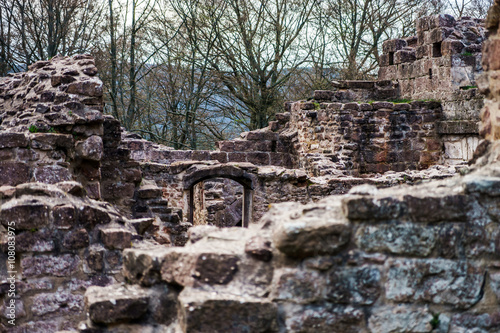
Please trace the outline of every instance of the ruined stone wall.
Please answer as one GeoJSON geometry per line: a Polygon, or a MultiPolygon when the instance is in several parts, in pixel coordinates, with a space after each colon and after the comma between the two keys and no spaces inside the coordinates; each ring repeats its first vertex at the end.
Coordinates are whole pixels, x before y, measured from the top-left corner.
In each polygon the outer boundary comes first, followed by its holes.
{"type": "Polygon", "coordinates": [[[87,197],[81,184],[74,182],[61,182],[54,185],[35,183],[22,184],[17,186],[0,186],[0,332],[54,332],[64,329],[75,329],[80,321],[85,319],[84,306],[84,292],[90,286],[103,286],[122,282],[122,250],[132,245],[132,235],[138,236],[133,223],[120,215],[118,211],[108,204],[92,200],[87,197]],[[10,309],[11,299],[14,299],[16,308],[15,327],[7,323],[12,318],[10,309]],[[15,263],[8,261],[8,254],[14,253],[15,263]],[[8,296],[13,291],[16,297],[8,296]]]}
{"type": "Polygon", "coordinates": [[[457,20],[447,14],[420,18],[416,21],[417,31],[417,36],[403,39],[390,40],[383,43],[383,54],[380,58],[379,80],[393,80],[397,82],[399,87],[399,98],[415,100],[436,100],[441,102],[443,110],[440,135],[446,144],[445,151],[446,162],[453,163],[470,160],[472,156],[470,152],[475,150],[479,141],[478,131],[479,113],[483,104],[484,95],[480,94],[478,88],[478,77],[483,71],[481,63],[482,56],[481,47],[486,37],[486,32],[483,20],[469,18],[465,17],[457,20]]]}
{"type": "MultiPolygon", "coordinates": [[[[357,176],[364,173],[383,173],[390,170],[397,171],[426,168],[443,160],[443,150],[442,143],[438,135],[436,124],[441,116],[441,104],[433,102],[418,102],[395,104],[390,102],[358,103],[348,103],[344,104],[324,101],[326,99],[307,102],[296,102],[291,105],[291,114],[290,127],[296,129],[298,133],[298,140],[295,148],[300,153],[306,167],[307,155],[316,153],[329,158],[335,164],[332,168],[335,173],[341,170],[346,174],[357,176]]],[[[316,98],[325,98],[317,93],[316,98]]],[[[322,175],[319,170],[312,173],[322,175]]]]}
{"type": "Polygon", "coordinates": [[[29,72],[14,74],[0,80],[0,128],[2,135],[0,142],[0,185],[16,185],[32,181],[48,183],[70,180],[76,180],[82,183],[90,196],[96,199],[100,198],[99,173],[99,165],[103,152],[102,136],[103,132],[102,99],[102,82],[95,76],[97,72],[92,57],[80,55],[72,58],[54,58],[50,61],[41,61],[32,65],[29,72]]]}

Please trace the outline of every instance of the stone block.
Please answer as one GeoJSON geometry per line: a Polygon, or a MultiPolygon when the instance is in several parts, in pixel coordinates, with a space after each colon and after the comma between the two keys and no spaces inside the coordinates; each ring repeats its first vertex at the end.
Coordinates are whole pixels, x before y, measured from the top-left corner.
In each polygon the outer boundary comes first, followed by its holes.
{"type": "Polygon", "coordinates": [[[453,315],[450,325],[449,332],[476,332],[480,333],[487,332],[493,332],[497,331],[500,326],[500,311],[492,311],[491,313],[471,312],[465,312],[453,315]]]}
{"type": "Polygon", "coordinates": [[[466,193],[477,193],[484,194],[489,196],[494,197],[500,196],[500,177],[485,176],[475,175],[467,175],[463,180],[463,185],[466,193]]]}
{"type": "Polygon", "coordinates": [[[314,100],[322,101],[324,100],[331,101],[334,95],[334,91],[326,90],[315,90],[313,96],[314,100]]]}
{"type": "Polygon", "coordinates": [[[94,97],[100,97],[103,95],[103,91],[102,82],[98,82],[97,80],[91,80],[87,81],[79,81],[69,84],[67,89],[67,93],[71,94],[75,94],[94,97]]]}
{"type": "Polygon", "coordinates": [[[100,230],[101,239],[103,244],[106,248],[113,249],[123,249],[131,247],[132,233],[126,229],[118,228],[106,228],[100,230]]]}
{"type": "Polygon", "coordinates": [[[396,225],[388,224],[373,226],[364,226],[358,229],[356,236],[356,243],[359,248],[368,252],[387,252],[397,254],[427,257],[432,252],[436,242],[436,230],[432,227],[427,227],[410,224],[398,224],[396,225]]]}
{"type": "Polygon", "coordinates": [[[30,172],[29,168],[27,164],[22,162],[0,162],[0,185],[7,185],[16,186],[16,185],[29,182],[30,178],[30,172]]]}
{"type": "Polygon", "coordinates": [[[382,46],[383,52],[384,53],[394,52],[398,51],[407,46],[407,44],[406,40],[402,39],[394,39],[383,42],[382,46]]]}
{"type": "Polygon", "coordinates": [[[62,166],[56,165],[45,165],[47,166],[42,166],[34,168],[33,173],[33,180],[37,182],[49,184],[53,184],[65,181],[69,181],[72,180],[72,176],[68,168],[62,166]]]}
{"type": "MultiPolygon", "coordinates": [[[[395,53],[394,58],[394,64],[410,63],[416,60],[415,52],[414,50],[410,51],[404,50],[400,50],[395,53]]],[[[407,77],[411,75],[403,75],[403,77],[407,77]]]]}
{"type": "Polygon", "coordinates": [[[148,290],[135,285],[114,285],[106,287],[100,287],[92,286],[88,288],[85,294],[85,307],[92,322],[99,324],[109,324],[136,320],[144,316],[148,309],[148,305],[150,296],[148,290]]]}
{"type": "Polygon", "coordinates": [[[354,196],[347,196],[342,199],[342,203],[343,211],[346,217],[352,220],[391,220],[396,219],[406,214],[407,210],[406,204],[395,198],[391,197],[382,197],[360,196],[352,195],[354,196]]]}
{"type": "Polygon", "coordinates": [[[261,152],[250,152],[248,153],[247,154],[247,161],[256,165],[269,165],[270,163],[270,158],[269,153],[261,152]]]}
{"type": "Polygon", "coordinates": [[[100,161],[103,157],[104,151],[103,143],[101,137],[94,135],[83,141],[80,141],[76,143],[75,149],[77,157],[88,160],[96,161],[100,161]]]}
{"type": "Polygon", "coordinates": [[[162,189],[158,187],[155,185],[142,185],[137,189],[136,193],[138,198],[145,199],[157,198],[162,196],[162,189]]]}
{"type": "Polygon", "coordinates": [[[441,52],[443,56],[446,56],[456,54],[460,54],[464,48],[464,44],[461,41],[457,40],[444,40],[441,45],[441,52]]]}
{"type": "Polygon", "coordinates": [[[0,216],[0,221],[2,225],[7,226],[14,221],[15,230],[28,230],[41,228],[48,224],[50,217],[49,215],[50,211],[50,207],[46,204],[36,200],[22,199],[20,200],[14,200],[2,205],[2,208],[0,216]]]}
{"type": "Polygon", "coordinates": [[[238,270],[239,259],[236,255],[224,253],[196,252],[190,253],[181,251],[173,250],[164,255],[161,271],[161,276],[163,280],[169,283],[174,283],[183,286],[204,285],[202,284],[213,285],[224,285],[233,280],[234,276],[238,270]]]}
{"type": "Polygon", "coordinates": [[[227,153],[225,152],[210,152],[210,160],[215,160],[220,162],[221,163],[227,163],[228,161],[227,153]]]}
{"type": "Polygon", "coordinates": [[[161,280],[161,266],[163,262],[163,257],[167,254],[168,249],[162,246],[140,249],[126,249],[123,253],[123,273],[132,283],[140,283],[141,285],[150,286],[160,282],[161,280]]]}
{"type": "Polygon", "coordinates": [[[490,38],[484,42],[483,47],[484,51],[482,55],[483,59],[482,58],[482,63],[485,70],[495,71],[496,70],[500,70],[500,59],[496,55],[500,54],[500,39],[496,38],[490,38]]]}
{"type": "Polygon", "coordinates": [[[273,239],[275,247],[290,257],[303,258],[318,255],[334,254],[340,251],[344,245],[349,242],[352,227],[350,223],[343,218],[340,213],[340,209],[333,211],[320,206],[313,209],[309,209],[307,207],[282,212],[282,217],[274,229],[273,234],[273,239]]]}
{"type": "Polygon", "coordinates": [[[69,229],[76,224],[76,212],[73,206],[68,204],[68,205],[55,206],[52,212],[54,225],[59,229],[69,229]]]}
{"type": "Polygon", "coordinates": [[[307,304],[320,301],[324,299],[327,293],[327,281],[325,275],[321,274],[316,271],[300,269],[290,269],[286,268],[274,272],[275,281],[271,295],[273,301],[283,302],[283,301],[301,304],[307,304]]]}
{"type": "Polygon", "coordinates": [[[376,301],[380,295],[381,291],[381,276],[380,272],[377,268],[369,267],[352,268],[348,267],[335,267],[327,273],[327,283],[328,289],[326,295],[326,299],[332,303],[370,305],[376,301]]]}
{"type": "Polygon", "coordinates": [[[83,229],[79,229],[71,231],[66,234],[63,239],[63,246],[68,249],[77,249],[81,248],[86,247],[89,245],[89,237],[88,233],[85,229],[81,228],[83,229]]]}
{"type": "Polygon", "coordinates": [[[447,14],[441,14],[437,15],[431,16],[427,18],[429,27],[429,29],[432,29],[440,27],[446,27],[453,28],[456,22],[455,18],[451,15],[447,14]]]}
{"type": "Polygon", "coordinates": [[[97,224],[106,224],[111,222],[111,218],[107,211],[99,207],[92,206],[88,205],[85,205],[79,209],[78,222],[85,226],[89,226],[93,227],[97,224]]]}
{"type": "Polygon", "coordinates": [[[33,302],[31,308],[31,312],[36,316],[44,316],[50,314],[55,314],[64,315],[73,312],[73,313],[82,311],[84,307],[83,304],[83,295],[72,294],[70,290],[60,289],[53,293],[43,293],[35,295],[32,299],[33,302]]]}
{"type": "Polygon", "coordinates": [[[186,288],[179,294],[179,319],[181,327],[184,332],[196,333],[219,332],[242,332],[265,333],[278,332],[278,325],[277,321],[278,315],[277,305],[261,298],[257,298],[237,296],[230,294],[208,292],[186,288]]]}
{"type": "Polygon", "coordinates": [[[280,307],[284,314],[285,325],[287,332],[313,332],[324,333],[337,332],[348,333],[365,332],[365,316],[363,310],[350,306],[335,305],[327,303],[304,305],[285,303],[280,307]]]}
{"type": "Polygon", "coordinates": [[[69,254],[59,255],[61,256],[50,255],[28,256],[21,259],[21,263],[22,273],[24,277],[33,277],[46,275],[51,276],[59,276],[57,277],[69,276],[75,273],[78,269],[80,258],[77,256],[69,254]]]}
{"type": "Polygon", "coordinates": [[[482,296],[481,292],[484,279],[484,268],[476,264],[465,261],[456,261],[444,259],[396,259],[387,261],[388,274],[385,286],[387,299],[397,302],[424,302],[428,303],[449,305],[461,309],[470,307],[479,301],[482,296]]]}
{"type": "Polygon", "coordinates": [[[368,326],[371,333],[385,333],[389,332],[408,333],[429,333],[434,331],[431,322],[433,319],[433,315],[427,307],[414,308],[407,306],[395,306],[391,307],[379,308],[375,310],[368,320],[368,326]]]}
{"type": "Polygon", "coordinates": [[[414,222],[465,222],[467,219],[467,212],[469,211],[472,204],[472,198],[461,194],[455,194],[431,195],[430,193],[426,193],[426,195],[405,195],[404,200],[408,208],[408,212],[414,222]]]}
{"type": "Polygon", "coordinates": [[[46,230],[38,231],[31,230],[29,231],[22,232],[16,235],[16,251],[23,252],[49,252],[55,250],[55,245],[51,235],[50,231],[46,230]]]}
{"type": "Polygon", "coordinates": [[[455,29],[443,27],[439,27],[431,30],[428,35],[426,41],[427,44],[439,43],[446,39],[454,30],[455,29]]]}
{"type": "Polygon", "coordinates": [[[461,120],[459,121],[442,121],[438,122],[437,127],[437,132],[440,134],[478,134],[479,130],[478,122],[474,121],[461,120]]]}
{"type": "Polygon", "coordinates": [[[0,133],[0,149],[6,148],[27,147],[29,142],[27,137],[22,133],[10,133],[6,132],[4,133],[0,133]]]}
{"type": "Polygon", "coordinates": [[[74,140],[72,135],[53,133],[36,133],[31,135],[31,147],[36,149],[47,150],[52,150],[57,148],[72,149],[74,145],[74,140]]]}

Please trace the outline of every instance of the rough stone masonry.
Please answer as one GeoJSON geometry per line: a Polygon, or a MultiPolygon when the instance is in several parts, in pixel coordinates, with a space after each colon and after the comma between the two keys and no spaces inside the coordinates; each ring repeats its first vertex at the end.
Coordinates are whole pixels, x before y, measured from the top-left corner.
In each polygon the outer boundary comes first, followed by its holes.
{"type": "MultiPolygon", "coordinates": [[[[494,5],[485,24],[491,33],[481,60],[486,74],[476,81],[486,99],[480,132],[484,139],[476,151],[473,167],[435,165],[446,161],[441,125],[445,104],[434,101],[392,102],[340,101],[351,89],[368,83],[344,83],[330,92],[315,92],[315,100],[291,103],[288,110],[266,129],[244,133],[236,140],[221,142],[218,151],[179,151],[149,142],[122,130],[118,121],[102,114],[102,86],[90,56],[59,57],[32,65],[27,73],[14,74],[0,81],[0,231],[0,330],[7,332],[367,332],[498,332],[500,328],[500,211],[498,205],[500,182],[498,119],[500,114],[495,47],[498,34],[500,3],[494,5]],[[196,188],[213,178],[227,178],[241,184],[242,210],[249,228],[218,228],[203,221],[203,192],[196,188]],[[8,227],[14,224],[16,232],[16,326],[9,326],[8,227]]],[[[469,39],[465,26],[482,33],[481,22],[437,16],[422,20],[423,45],[428,46],[425,33],[461,22],[458,29],[469,39]]],[[[399,80],[383,85],[380,80],[367,86],[386,91],[383,100],[398,94],[399,80]]]]}

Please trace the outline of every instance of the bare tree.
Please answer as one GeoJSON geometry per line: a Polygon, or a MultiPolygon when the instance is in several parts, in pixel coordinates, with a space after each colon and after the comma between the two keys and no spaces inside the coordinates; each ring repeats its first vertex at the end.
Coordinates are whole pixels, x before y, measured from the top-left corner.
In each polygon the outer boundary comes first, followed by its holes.
{"type": "Polygon", "coordinates": [[[214,1],[187,0],[175,2],[174,8],[179,16],[185,18],[190,33],[198,35],[199,49],[210,42],[208,31],[215,31],[213,56],[208,58],[211,69],[217,73],[219,79],[224,85],[228,97],[234,101],[231,116],[233,120],[243,124],[249,129],[263,128],[282,105],[282,89],[292,73],[307,59],[308,51],[300,49],[300,40],[307,35],[306,29],[316,0],[230,0],[214,1]]]}
{"type": "Polygon", "coordinates": [[[0,33],[3,63],[9,64],[9,69],[14,71],[26,69],[28,65],[38,60],[47,59],[59,54],[64,55],[87,52],[91,50],[93,40],[98,31],[103,7],[101,3],[89,0],[0,0],[0,11],[3,31],[0,33]]]}

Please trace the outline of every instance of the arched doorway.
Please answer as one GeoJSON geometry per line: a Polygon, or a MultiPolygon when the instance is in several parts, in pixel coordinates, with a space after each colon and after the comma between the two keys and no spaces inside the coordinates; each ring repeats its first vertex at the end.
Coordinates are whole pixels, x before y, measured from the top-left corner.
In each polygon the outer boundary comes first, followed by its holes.
{"type": "Polygon", "coordinates": [[[248,172],[233,165],[212,165],[210,166],[203,166],[192,170],[185,175],[183,181],[184,194],[186,198],[185,202],[187,203],[188,221],[194,224],[195,192],[195,186],[199,183],[207,180],[224,178],[233,180],[243,187],[242,216],[241,227],[248,227],[251,222],[253,198],[253,191],[256,177],[248,172]]]}

